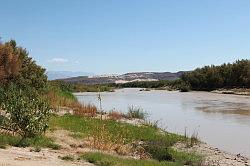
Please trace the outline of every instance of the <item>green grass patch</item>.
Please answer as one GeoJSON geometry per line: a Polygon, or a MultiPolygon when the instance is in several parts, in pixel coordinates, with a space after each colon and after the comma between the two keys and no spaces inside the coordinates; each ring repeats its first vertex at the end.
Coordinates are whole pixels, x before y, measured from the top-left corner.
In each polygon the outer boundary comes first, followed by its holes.
{"type": "Polygon", "coordinates": [[[1,134],[0,137],[0,148],[4,149],[9,145],[13,146],[17,145],[17,144],[20,140],[20,138],[8,135],[1,134]]]}
{"type": "Polygon", "coordinates": [[[20,139],[22,138],[18,136],[14,136],[2,134],[0,136],[0,147],[4,148],[8,146],[25,147],[37,147],[35,148],[42,147],[46,147],[57,150],[58,148],[59,150],[60,146],[54,143],[52,139],[42,136],[32,138],[20,139]]]}
{"type": "Polygon", "coordinates": [[[161,161],[162,162],[155,160],[140,160],[124,158],[114,156],[100,153],[96,152],[98,153],[89,153],[83,154],[80,158],[85,160],[98,166],[181,166],[184,164],[180,163],[173,162],[161,161]]]}
{"type": "Polygon", "coordinates": [[[190,153],[182,152],[175,150],[171,148],[168,151],[173,157],[175,161],[181,163],[185,165],[192,165],[196,166],[197,164],[197,166],[201,165],[202,160],[203,160],[202,156],[199,155],[194,153],[190,153]]]}
{"type": "Polygon", "coordinates": [[[58,93],[61,97],[66,97],[64,98],[70,99],[74,101],[77,101],[76,95],[75,97],[72,92],[68,91],[59,90],[58,93]]]}
{"type": "Polygon", "coordinates": [[[125,139],[125,143],[130,143],[134,141],[149,141],[154,140],[158,138],[161,138],[167,142],[164,142],[170,146],[174,144],[178,141],[180,141],[184,139],[185,138],[181,136],[176,134],[166,133],[161,133],[155,128],[151,126],[135,126],[130,124],[118,122],[113,120],[106,120],[102,121],[99,119],[84,117],[79,117],[71,115],[65,115],[61,117],[56,116],[52,117],[51,121],[50,122],[50,126],[54,128],[64,129],[81,135],[81,137],[86,137],[89,135],[95,134],[96,130],[96,128],[101,128],[102,125],[104,125],[106,130],[107,130],[111,137],[115,139],[118,135],[123,137],[125,139]]]}
{"type": "MultiPolygon", "coordinates": [[[[140,141],[144,142],[143,148],[151,155],[153,160],[138,160],[124,159],[110,156],[106,156],[102,154],[98,153],[88,153],[82,156],[87,160],[91,161],[97,165],[103,166],[108,165],[150,165],[185,165],[183,164],[192,165],[196,165],[201,161],[201,157],[194,154],[189,154],[173,150],[171,147],[173,145],[179,141],[188,141],[189,139],[179,135],[165,132],[160,132],[159,129],[154,126],[148,125],[137,126],[112,120],[102,120],[93,118],[83,117],[79,117],[72,115],[65,115],[60,117],[56,116],[52,117],[50,124],[55,129],[61,129],[68,130],[73,132],[70,136],[77,138],[83,138],[87,137],[92,136],[98,137],[98,135],[103,135],[99,137],[102,139],[106,139],[114,143],[121,138],[124,142],[121,143],[125,144],[140,141]]],[[[97,141],[102,141],[98,139],[97,141]]]]}
{"type": "Polygon", "coordinates": [[[76,92],[109,92],[113,91],[114,87],[107,85],[92,85],[76,84],[72,84],[73,86],[73,91],[76,92]]]}
{"type": "Polygon", "coordinates": [[[168,145],[168,141],[166,139],[158,138],[157,139],[146,142],[146,143],[147,144],[143,145],[145,150],[150,154],[153,159],[160,161],[173,161],[187,165],[199,165],[202,159],[202,157],[193,153],[186,153],[174,150],[173,148],[168,145]]]}

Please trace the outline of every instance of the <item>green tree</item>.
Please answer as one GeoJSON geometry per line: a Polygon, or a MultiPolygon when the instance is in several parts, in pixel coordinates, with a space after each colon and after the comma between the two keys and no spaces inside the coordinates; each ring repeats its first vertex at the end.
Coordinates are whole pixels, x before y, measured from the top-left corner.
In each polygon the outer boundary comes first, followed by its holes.
{"type": "Polygon", "coordinates": [[[24,138],[29,137],[33,137],[39,135],[46,130],[48,118],[50,114],[50,108],[47,101],[44,100],[44,95],[48,86],[47,81],[47,77],[45,74],[45,69],[36,64],[36,63],[32,58],[28,56],[28,52],[21,47],[17,47],[16,42],[13,40],[0,45],[0,106],[1,114],[0,127],[20,134],[24,138]]]}
{"type": "Polygon", "coordinates": [[[230,63],[217,66],[212,65],[210,66],[206,66],[202,68],[198,68],[191,72],[186,73],[182,76],[182,80],[189,84],[190,85],[192,89],[197,90],[213,90],[213,89],[225,87],[226,88],[241,87],[245,87],[249,88],[250,86],[250,61],[248,60],[239,60],[230,65],[230,63]]]}

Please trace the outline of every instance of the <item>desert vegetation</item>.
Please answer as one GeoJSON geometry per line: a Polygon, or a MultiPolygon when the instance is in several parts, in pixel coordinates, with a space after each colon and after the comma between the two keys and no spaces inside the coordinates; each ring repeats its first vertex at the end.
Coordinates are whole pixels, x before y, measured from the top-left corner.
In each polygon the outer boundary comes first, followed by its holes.
{"type": "Polygon", "coordinates": [[[76,92],[106,92],[104,91],[108,92],[112,92],[114,88],[111,84],[99,84],[91,85],[87,85],[76,83],[77,84],[72,84],[73,86],[73,91],[76,92]]]}
{"type": "MultiPolygon", "coordinates": [[[[184,141],[188,139],[182,136],[162,131],[155,126],[142,123],[139,125],[126,123],[126,120],[141,119],[145,120],[147,115],[142,109],[134,106],[129,107],[127,115],[113,111],[107,114],[103,112],[102,108],[98,109],[95,105],[86,105],[78,102],[72,92],[82,88],[59,81],[48,81],[43,68],[36,64],[34,60],[30,58],[27,51],[21,47],[18,47],[15,40],[0,44],[0,90],[1,94],[0,99],[0,148],[6,148],[10,146],[26,147],[31,146],[30,152],[39,153],[45,147],[58,150],[62,147],[49,135],[56,130],[69,131],[73,139],[81,139],[86,146],[92,149],[96,149],[106,153],[111,152],[121,157],[106,156],[103,154],[88,153],[79,155],[79,160],[84,159],[99,165],[99,163],[105,163],[103,156],[112,161],[109,165],[119,164],[126,165],[134,164],[159,165],[182,165],[188,162],[194,164],[198,164],[200,160],[199,156],[182,152],[178,152],[171,148],[177,141],[184,141]],[[127,159],[119,159],[123,156],[138,156],[137,160],[127,159]],[[62,110],[71,110],[61,114],[62,110]],[[158,151],[159,146],[163,149],[158,151]],[[187,157],[177,157],[182,155],[187,157]],[[121,119],[125,120],[121,123],[121,119]],[[94,157],[99,155],[99,158],[94,157]]],[[[72,161],[75,159],[70,154],[59,158],[63,160],[72,161]]],[[[106,87],[94,86],[99,92],[109,90],[106,87]]],[[[101,103],[101,96],[99,96],[100,100],[101,103]]]]}
{"type": "MultiPolygon", "coordinates": [[[[182,165],[186,163],[197,164],[201,163],[201,157],[197,155],[177,151],[171,148],[177,142],[181,141],[185,142],[190,139],[179,135],[166,132],[162,132],[160,129],[146,124],[142,124],[139,126],[118,121],[110,118],[111,119],[102,120],[98,118],[82,117],[74,115],[65,115],[61,117],[57,116],[53,117],[50,122],[50,126],[53,126],[52,130],[54,130],[53,128],[66,130],[76,134],[74,134],[71,136],[85,141],[87,146],[103,151],[105,153],[117,154],[120,155],[118,158],[114,157],[115,160],[122,160],[114,162],[123,163],[127,165],[125,160],[121,159],[121,156],[136,156],[143,161],[133,160],[131,162],[139,163],[143,162],[150,164],[152,161],[154,165],[159,165],[163,163],[173,165],[182,165]]],[[[90,155],[94,157],[97,154],[93,153],[89,153],[87,154],[83,154],[81,158],[87,159],[89,161],[86,156],[90,155]]],[[[98,158],[93,162],[96,164],[102,161],[105,158],[98,158]]],[[[98,155],[105,156],[104,154],[100,154],[98,155]]]]}
{"type": "Polygon", "coordinates": [[[217,66],[214,65],[201,67],[189,72],[184,72],[180,79],[174,80],[147,81],[135,82],[130,82],[122,84],[115,84],[114,86],[118,88],[145,88],[145,90],[155,89],[156,90],[178,90],[182,92],[186,92],[190,90],[202,90],[209,91],[222,88],[227,89],[237,88],[238,89],[245,89],[250,88],[250,61],[247,59],[241,59],[243,60],[238,60],[233,63],[227,63],[217,66]]]}
{"type": "MultiPolygon", "coordinates": [[[[195,85],[190,82],[196,75],[191,72],[183,76],[182,80],[168,81],[140,82],[133,82],[120,85],[102,85],[104,86],[93,85],[84,90],[84,85],[78,85],[70,84],[60,81],[48,81],[43,68],[36,64],[34,60],[30,58],[27,51],[21,47],[17,46],[15,41],[11,41],[0,44],[0,133],[0,148],[8,148],[9,146],[24,147],[31,147],[30,152],[38,153],[45,148],[49,148],[55,151],[65,149],[65,145],[58,142],[57,135],[52,135],[58,131],[69,133],[68,135],[63,135],[64,139],[72,139],[81,143],[68,145],[74,153],[62,156],[58,156],[59,159],[70,162],[84,160],[101,166],[106,165],[165,165],[200,165],[203,159],[199,154],[181,151],[174,148],[175,144],[180,143],[185,144],[186,147],[193,147],[199,142],[197,133],[193,134],[190,139],[187,135],[183,136],[167,132],[159,128],[156,122],[150,122],[146,120],[148,115],[141,107],[129,106],[127,113],[123,113],[113,110],[106,114],[102,108],[102,97],[100,92],[97,97],[100,102],[100,106],[80,103],[72,92],[79,91],[109,91],[114,88],[129,87],[141,87],[148,88],[187,91],[195,85]],[[96,152],[79,153],[75,151],[74,147],[87,148],[100,151],[96,152]]],[[[247,71],[249,61],[238,61],[231,66],[233,71],[237,69],[247,71]]],[[[239,78],[238,83],[229,86],[241,86],[248,87],[248,80],[244,75],[239,78]]]]}
{"type": "Polygon", "coordinates": [[[150,89],[161,90],[179,90],[184,86],[185,82],[184,82],[180,79],[176,79],[178,80],[168,80],[150,81],[140,81],[130,82],[122,84],[114,84],[113,86],[117,87],[118,88],[144,88],[150,90],[150,89]]]}
{"type": "Polygon", "coordinates": [[[248,59],[241,59],[243,60],[238,60],[233,63],[227,63],[217,66],[214,65],[201,67],[189,72],[184,72],[180,79],[172,80],[146,81],[136,81],[132,82],[122,83],[115,84],[115,83],[96,85],[92,85],[74,84],[74,91],[79,92],[84,92],[113,91],[114,88],[144,88],[144,91],[150,91],[151,89],[158,90],[178,90],[181,92],[186,92],[192,90],[200,90],[211,91],[217,89],[241,89],[241,91],[246,91],[246,89],[249,89],[250,81],[249,82],[250,74],[250,63],[248,59]]]}

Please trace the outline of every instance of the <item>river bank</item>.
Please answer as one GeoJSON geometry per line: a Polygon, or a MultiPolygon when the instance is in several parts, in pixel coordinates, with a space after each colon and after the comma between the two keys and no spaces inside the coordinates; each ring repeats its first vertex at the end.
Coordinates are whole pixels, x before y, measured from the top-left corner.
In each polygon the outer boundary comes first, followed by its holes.
{"type": "MultiPolygon", "coordinates": [[[[94,162],[93,160],[88,158],[88,156],[104,155],[108,155],[115,160],[125,166],[136,165],[145,165],[160,166],[164,165],[168,166],[185,165],[185,163],[189,163],[193,165],[197,165],[201,158],[196,155],[172,150],[163,153],[159,150],[159,154],[164,157],[161,161],[157,160],[158,158],[150,155],[144,148],[144,141],[140,140],[150,141],[157,141],[158,138],[163,141],[162,147],[168,147],[178,141],[183,139],[182,137],[174,134],[158,132],[158,129],[152,126],[146,125],[140,120],[136,119],[129,119],[128,122],[126,117],[116,121],[110,118],[107,114],[103,115],[97,114],[93,117],[82,117],[76,116],[64,111],[64,115],[60,114],[53,117],[50,122],[50,129],[45,136],[49,139],[53,140],[53,144],[57,144],[57,148],[50,149],[46,148],[38,148],[39,142],[35,143],[36,147],[31,147],[21,148],[4,145],[2,150],[0,150],[0,164],[15,165],[38,165],[43,163],[49,166],[51,162],[54,165],[79,165],[87,165],[94,162]]],[[[96,165],[103,166],[103,162],[98,161],[102,159],[97,158],[96,165]]],[[[116,164],[107,160],[105,165],[115,166],[116,164]]]]}
{"type": "MultiPolygon", "coordinates": [[[[233,88],[229,89],[221,88],[222,89],[217,89],[209,92],[212,92],[210,93],[225,94],[230,94],[237,95],[250,96],[250,89],[246,88],[233,88]]],[[[150,91],[159,90],[174,91],[179,91],[179,90],[169,87],[163,87],[159,88],[143,88],[139,90],[142,91],[150,91]]],[[[200,92],[198,91],[192,91],[195,92],[200,92]]]]}
{"type": "Polygon", "coordinates": [[[181,143],[177,143],[174,147],[179,150],[181,150],[185,152],[194,152],[204,156],[203,165],[212,166],[250,166],[250,159],[239,154],[233,155],[235,154],[231,154],[215,147],[213,147],[205,143],[201,142],[200,142],[195,145],[191,147],[185,147],[187,146],[181,143]]]}
{"type": "Polygon", "coordinates": [[[212,92],[212,93],[227,94],[242,95],[250,96],[250,89],[242,88],[234,88],[230,89],[218,89],[210,92],[212,92]]]}
{"type": "MultiPolygon", "coordinates": [[[[176,143],[173,147],[177,150],[182,151],[189,153],[195,153],[199,155],[203,156],[203,160],[201,164],[201,165],[208,166],[250,166],[250,159],[241,155],[242,154],[232,154],[207,144],[208,143],[198,141],[198,142],[193,143],[195,144],[191,146],[187,146],[187,144],[180,142],[176,143]]],[[[135,125],[142,125],[146,123],[145,121],[136,119],[120,119],[119,121],[135,125]]]]}
{"type": "MultiPolygon", "coordinates": [[[[188,92],[182,93],[175,91],[156,90],[148,91],[142,91],[138,88],[119,89],[112,93],[104,92],[101,93],[102,99],[102,107],[106,112],[113,110],[125,113],[129,106],[133,105],[140,107],[149,114],[148,118],[152,121],[158,121],[160,126],[161,127],[173,133],[177,133],[183,135],[186,131],[190,136],[197,131],[199,139],[213,146],[229,152],[233,154],[237,154],[240,153],[246,156],[250,157],[250,135],[248,131],[250,130],[250,100],[249,96],[241,95],[220,94],[208,92],[188,92]],[[216,128],[211,128],[211,126],[216,126],[216,128]]],[[[87,93],[79,93],[75,94],[80,102],[85,103],[90,103],[95,105],[99,105],[99,102],[97,98],[98,94],[89,92],[87,93]]]]}
{"type": "MultiPolygon", "coordinates": [[[[45,148],[43,148],[39,151],[35,152],[32,147],[21,148],[17,147],[8,147],[5,149],[0,149],[0,165],[19,166],[30,166],[35,165],[39,166],[46,165],[64,166],[68,165],[73,166],[78,165],[91,166],[95,164],[87,162],[89,161],[79,159],[79,155],[87,153],[94,153],[99,152],[120,158],[130,159],[135,160],[140,160],[143,155],[135,152],[124,155],[120,154],[115,151],[99,150],[88,145],[88,141],[79,135],[81,133],[67,130],[57,127],[51,130],[46,134],[48,138],[53,138],[56,144],[60,145],[60,149],[56,150],[45,148]]],[[[182,151],[188,154],[196,154],[202,156],[202,159],[199,165],[208,166],[250,166],[250,161],[248,158],[244,157],[239,154],[235,155],[225,152],[215,147],[213,147],[205,143],[197,141],[191,145],[181,141],[174,144],[172,147],[178,151],[182,151]]],[[[128,124],[136,126],[143,126],[149,123],[149,122],[139,119],[118,118],[120,119],[116,119],[117,123],[121,123],[128,124]]],[[[112,117],[108,114],[101,115],[99,114],[93,118],[95,119],[99,119],[102,117],[104,121],[107,121],[114,117],[112,117]]],[[[69,114],[73,111],[62,109],[63,113],[69,114]]],[[[58,112],[58,115],[62,117],[66,116],[58,112]]],[[[139,146],[143,144],[143,140],[137,145],[139,146]]],[[[70,126],[70,123],[63,121],[70,126]]]]}
{"type": "MultiPolygon", "coordinates": [[[[213,147],[204,142],[196,141],[193,146],[192,144],[191,146],[186,144],[187,143],[179,142],[172,146],[174,147],[173,148],[179,151],[181,151],[189,153],[195,153],[204,157],[200,164],[206,166],[250,166],[250,159],[240,154],[232,154],[215,147],[213,147]]],[[[118,120],[121,122],[136,125],[142,125],[149,122],[147,122],[139,119],[129,119],[123,118],[118,120]]],[[[108,114],[107,114],[103,116],[106,117],[104,118],[108,119],[108,114]]]]}

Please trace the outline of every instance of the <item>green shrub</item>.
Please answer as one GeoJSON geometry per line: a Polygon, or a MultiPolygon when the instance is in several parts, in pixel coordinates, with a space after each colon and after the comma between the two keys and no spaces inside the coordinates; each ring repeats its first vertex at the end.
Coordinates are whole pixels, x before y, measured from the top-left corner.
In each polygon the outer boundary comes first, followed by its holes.
{"type": "Polygon", "coordinates": [[[11,85],[3,91],[2,96],[0,102],[1,109],[5,111],[6,115],[2,123],[1,127],[10,131],[18,133],[22,138],[33,137],[40,135],[48,128],[47,124],[50,113],[50,109],[46,102],[41,99],[32,92],[30,91],[24,91],[18,88],[17,86],[11,85]]]}
{"type": "Polygon", "coordinates": [[[152,158],[160,161],[164,161],[164,160],[168,161],[172,161],[174,160],[172,156],[169,152],[168,149],[170,145],[168,140],[163,138],[158,138],[160,139],[156,139],[149,141],[148,140],[144,146],[144,150],[145,148],[146,152],[150,154],[152,158]]]}
{"type": "Polygon", "coordinates": [[[182,81],[182,83],[181,81],[177,87],[177,89],[181,92],[186,92],[190,91],[190,85],[182,81]]]}
{"type": "Polygon", "coordinates": [[[2,115],[0,115],[0,127],[4,121],[5,117],[2,115]]]}
{"type": "Polygon", "coordinates": [[[183,86],[180,88],[180,92],[186,92],[190,91],[189,87],[185,86],[183,86]]]}
{"type": "Polygon", "coordinates": [[[17,144],[18,141],[19,143],[19,138],[17,137],[12,136],[8,135],[6,135],[2,134],[1,136],[0,134],[0,147],[2,148],[6,148],[7,145],[9,145],[13,146],[17,144]]]}
{"type": "Polygon", "coordinates": [[[91,85],[83,84],[79,82],[77,83],[67,83],[72,86],[73,86],[73,91],[76,92],[105,92],[105,91],[109,92],[113,91],[113,86],[111,85],[107,85],[103,84],[99,85],[98,84],[94,85],[91,85]]]}
{"type": "Polygon", "coordinates": [[[53,149],[59,149],[60,147],[60,146],[54,143],[52,139],[42,136],[40,136],[32,138],[26,138],[24,139],[19,136],[15,136],[6,134],[0,134],[0,147],[4,148],[9,145],[11,146],[20,147],[33,147],[35,148],[34,152],[37,149],[44,147],[47,147],[53,149]]]}
{"type": "Polygon", "coordinates": [[[143,146],[146,152],[150,154],[153,159],[160,161],[169,161],[174,162],[181,163],[185,165],[199,165],[202,160],[202,157],[194,153],[187,153],[175,150],[172,147],[171,149],[172,144],[170,144],[169,140],[165,138],[156,138],[154,139],[146,142],[143,146]]]}
{"type": "Polygon", "coordinates": [[[130,106],[128,109],[128,113],[125,115],[129,118],[144,119],[146,119],[147,115],[147,113],[143,111],[143,109],[139,107],[130,106]]]}

